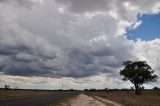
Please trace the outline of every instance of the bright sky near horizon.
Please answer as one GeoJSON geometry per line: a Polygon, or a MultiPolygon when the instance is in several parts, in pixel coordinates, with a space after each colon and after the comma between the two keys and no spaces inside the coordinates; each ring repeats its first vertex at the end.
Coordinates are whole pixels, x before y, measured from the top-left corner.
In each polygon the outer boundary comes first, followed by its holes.
{"type": "MultiPolygon", "coordinates": [[[[4,84],[8,84],[12,87],[39,89],[61,89],[63,84],[64,89],[69,89],[100,88],[129,88],[133,85],[129,82],[124,82],[119,74],[120,69],[122,69],[122,62],[127,60],[136,61],[141,60],[145,61],[154,69],[156,74],[160,76],[160,64],[159,66],[160,56],[160,0],[0,0],[0,86],[3,88],[4,84]]],[[[145,85],[146,88],[152,88],[156,86],[160,87],[160,78],[158,82],[149,85],[145,85]]]]}

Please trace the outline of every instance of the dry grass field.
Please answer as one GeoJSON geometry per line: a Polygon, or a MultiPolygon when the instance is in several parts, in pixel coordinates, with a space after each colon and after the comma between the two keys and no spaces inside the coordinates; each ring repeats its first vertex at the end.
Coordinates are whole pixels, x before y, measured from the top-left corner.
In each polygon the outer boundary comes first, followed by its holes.
{"type": "Polygon", "coordinates": [[[125,106],[160,106],[160,90],[158,91],[145,91],[140,95],[136,96],[138,95],[135,95],[133,91],[101,91],[85,92],[87,95],[95,96],[93,95],[98,96],[99,96],[103,98],[117,102],[125,106]]]}
{"type": "MultiPolygon", "coordinates": [[[[98,96],[108,100],[114,101],[125,106],[160,106],[160,90],[156,90],[158,91],[143,91],[143,93],[142,94],[137,96],[137,95],[134,94],[134,91],[84,91],[83,93],[88,95],[91,96],[98,96]]],[[[48,95],[52,94],[52,95],[57,93],[59,92],[53,91],[45,91],[27,90],[0,90],[0,100],[4,100],[13,99],[23,98],[41,96],[48,95]]],[[[78,93],[79,92],[71,94],[68,96],[67,96],[60,101],[59,102],[59,103],[63,103],[64,101],[68,101],[68,99],[76,97],[80,92],[78,93]]],[[[54,102],[53,105],[54,106],[56,102],[54,102]]]]}
{"type": "Polygon", "coordinates": [[[76,92],[77,91],[60,91],[54,90],[56,91],[42,90],[0,90],[0,105],[6,106],[4,105],[11,106],[40,106],[38,105],[43,106],[54,106],[64,101],[70,99],[68,98],[72,98],[80,93],[76,92]]]}
{"type": "Polygon", "coordinates": [[[54,93],[56,92],[50,91],[43,91],[29,90],[0,90],[0,100],[16,99],[21,98],[31,97],[38,96],[49,95],[54,93]]]}

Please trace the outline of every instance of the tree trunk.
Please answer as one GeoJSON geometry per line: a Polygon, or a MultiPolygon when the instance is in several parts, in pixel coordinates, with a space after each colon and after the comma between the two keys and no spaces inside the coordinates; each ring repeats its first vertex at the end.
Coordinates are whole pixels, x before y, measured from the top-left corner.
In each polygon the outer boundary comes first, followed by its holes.
{"type": "Polygon", "coordinates": [[[138,84],[134,84],[135,86],[135,94],[138,95],[139,93],[139,85],[138,84]]]}

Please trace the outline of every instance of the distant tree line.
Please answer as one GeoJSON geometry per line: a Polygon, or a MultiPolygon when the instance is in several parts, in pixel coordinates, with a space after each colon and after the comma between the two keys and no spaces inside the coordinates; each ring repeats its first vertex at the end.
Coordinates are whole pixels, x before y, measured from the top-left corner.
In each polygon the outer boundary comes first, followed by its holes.
{"type": "MultiPolygon", "coordinates": [[[[135,89],[131,87],[130,89],[128,88],[116,88],[112,89],[106,88],[108,89],[104,88],[106,89],[94,89],[96,88],[90,89],[85,89],[82,91],[134,91],[135,89]]],[[[144,90],[148,91],[153,90],[160,90],[160,88],[156,87],[155,87],[151,89],[145,89],[143,86],[142,88],[142,92],[144,90]]]]}

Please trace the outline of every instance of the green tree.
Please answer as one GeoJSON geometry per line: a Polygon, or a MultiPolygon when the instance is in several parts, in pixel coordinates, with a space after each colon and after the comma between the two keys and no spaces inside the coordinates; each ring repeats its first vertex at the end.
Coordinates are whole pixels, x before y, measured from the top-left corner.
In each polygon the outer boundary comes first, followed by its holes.
{"type": "Polygon", "coordinates": [[[124,67],[125,66],[123,70],[120,70],[120,75],[123,75],[124,76],[123,80],[127,81],[127,80],[131,81],[134,85],[135,89],[135,94],[137,94],[137,95],[141,93],[141,86],[145,83],[147,84],[151,82],[155,82],[157,79],[158,77],[155,73],[154,75],[154,70],[152,70],[152,68],[145,62],[147,61],[138,61],[134,62],[130,61],[125,61],[127,62],[123,62],[124,67]]]}

